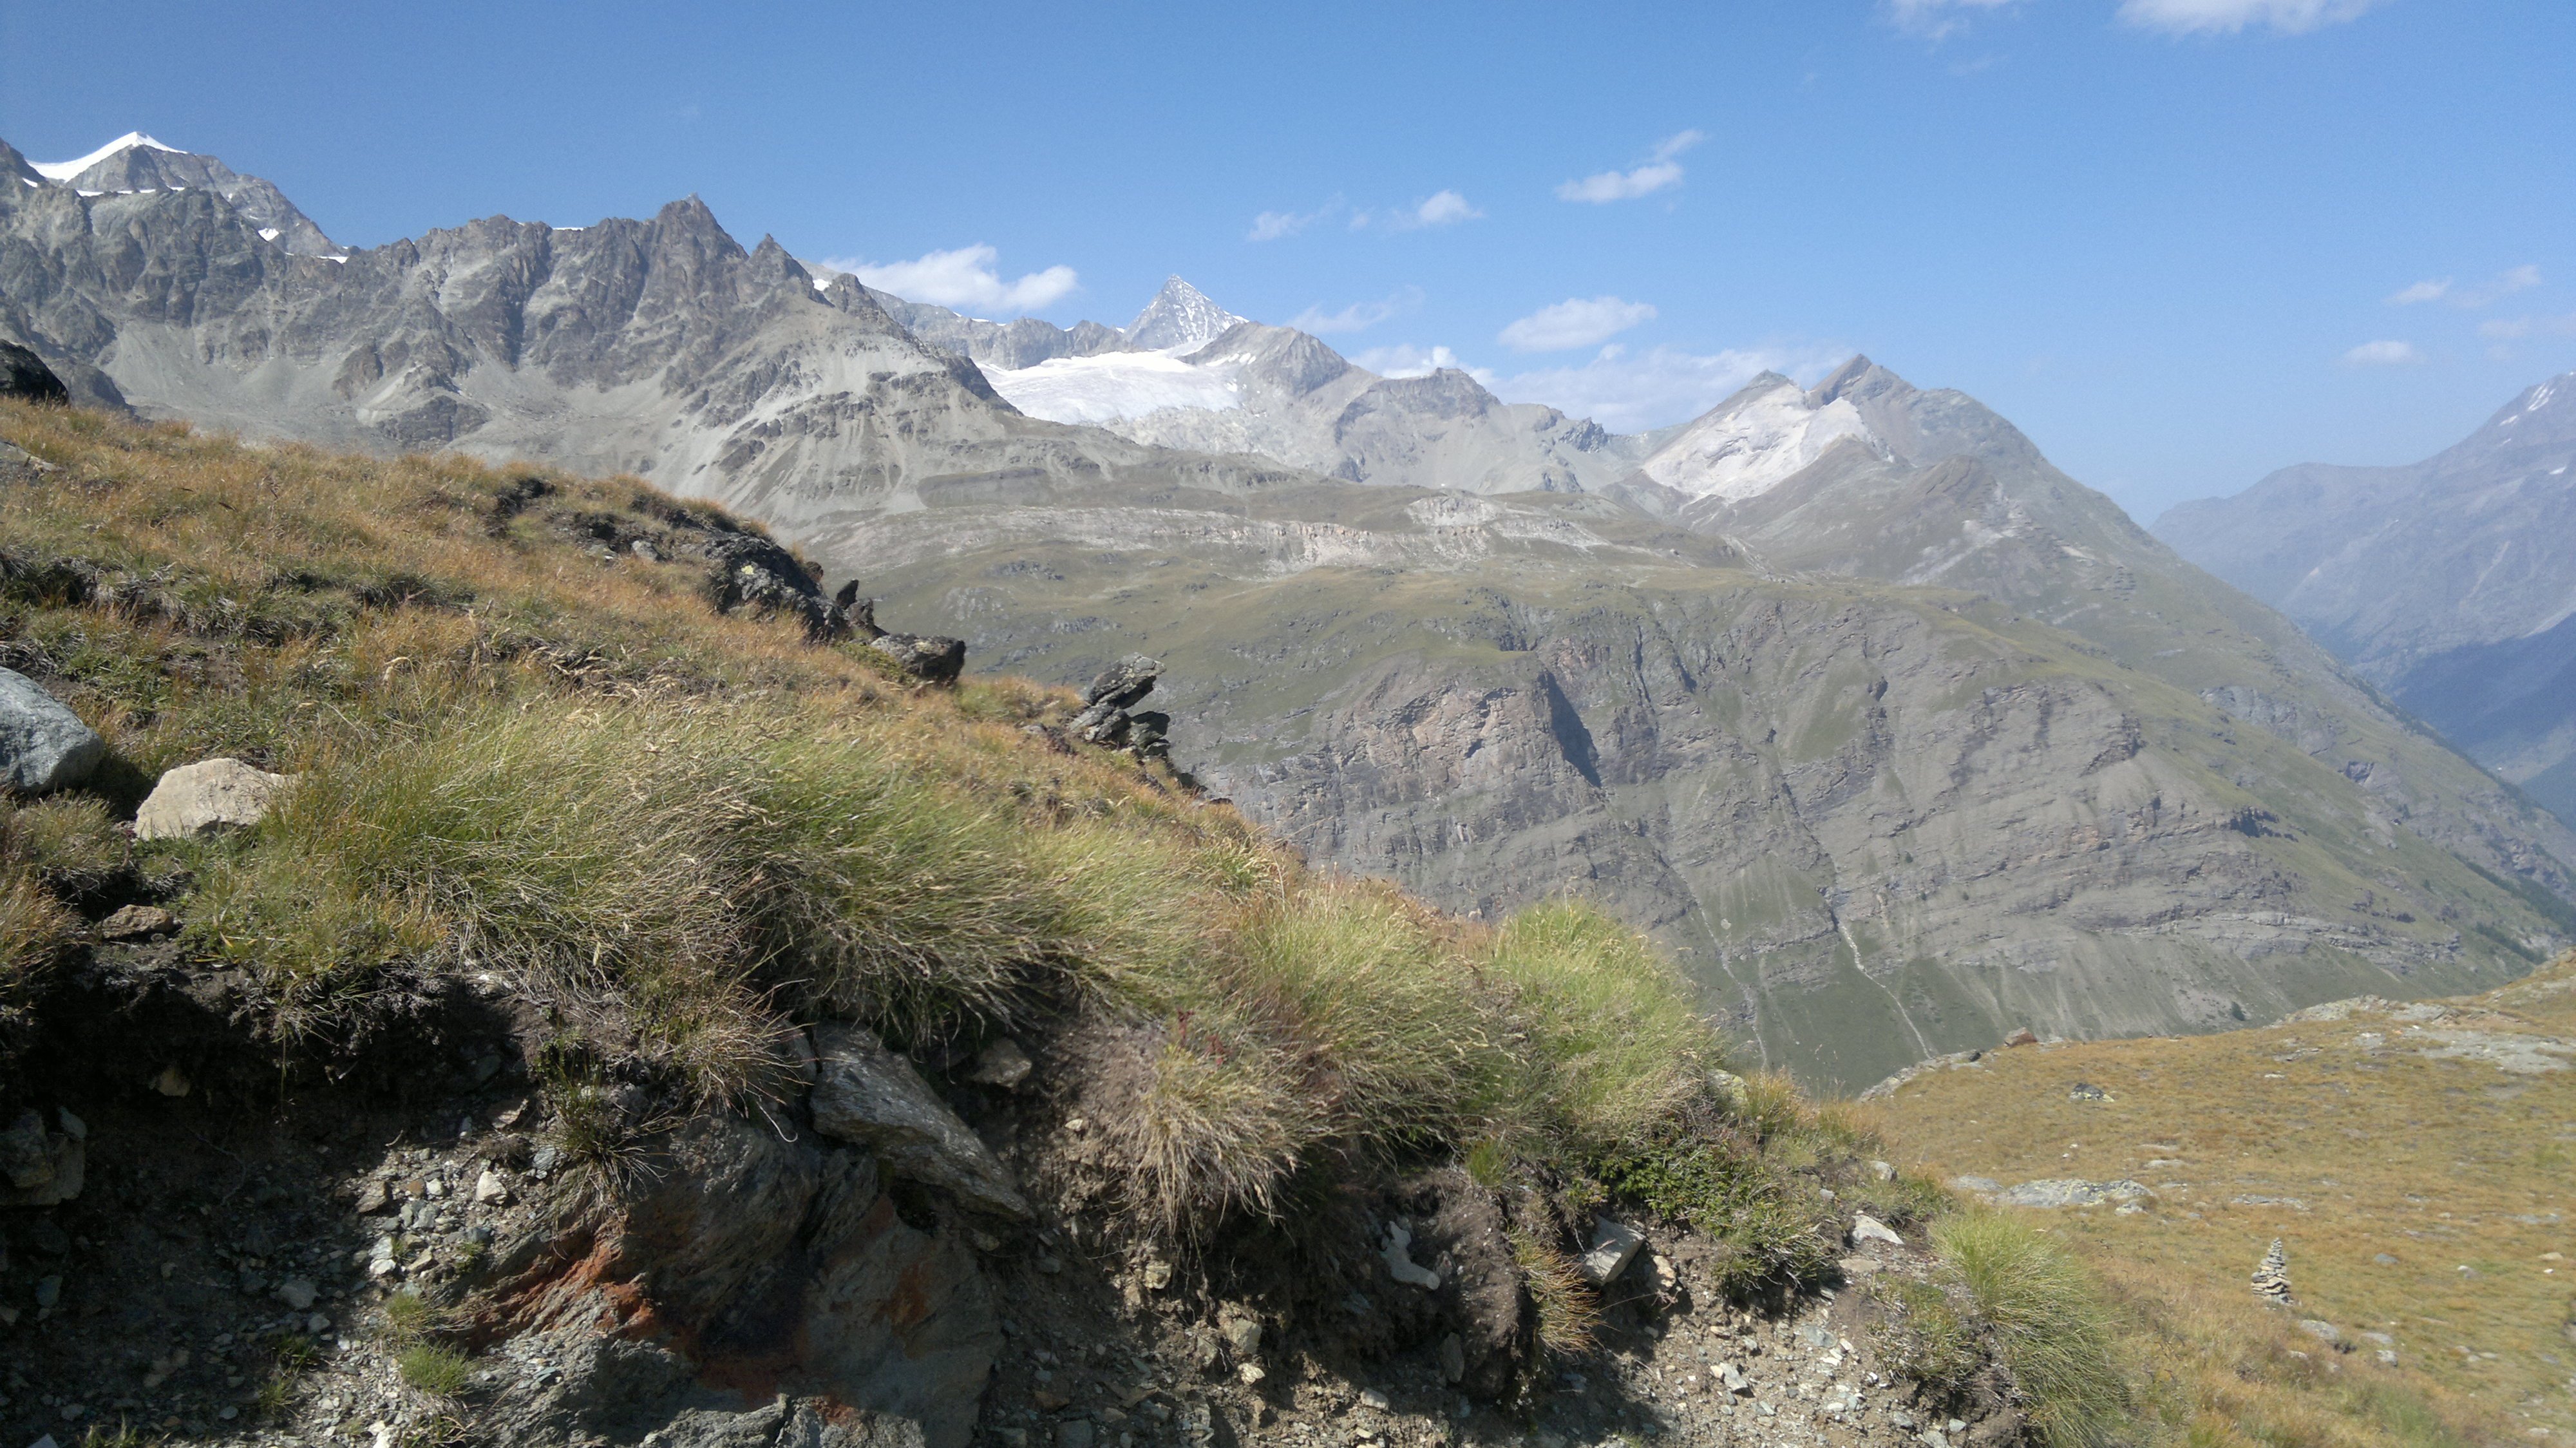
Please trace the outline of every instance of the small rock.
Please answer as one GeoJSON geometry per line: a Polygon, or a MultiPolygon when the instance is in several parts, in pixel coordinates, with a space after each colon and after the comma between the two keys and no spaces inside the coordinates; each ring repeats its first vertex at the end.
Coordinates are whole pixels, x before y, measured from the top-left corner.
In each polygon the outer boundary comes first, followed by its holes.
{"type": "Polygon", "coordinates": [[[1248,1359],[1259,1351],[1264,1330],[1259,1318],[1248,1309],[1235,1304],[1226,1304],[1219,1310],[1218,1333],[1238,1359],[1248,1359]]]}
{"type": "Polygon", "coordinates": [[[1874,1218],[1864,1213],[1855,1215],[1850,1235],[1855,1244],[1868,1241],[1875,1241],[1897,1246],[1905,1245],[1902,1236],[1874,1218]]]}
{"type": "Polygon", "coordinates": [[[1596,1287],[1605,1286],[1624,1273],[1645,1241],[1640,1233],[1616,1221],[1605,1217],[1596,1219],[1596,1231],[1580,1263],[1583,1274],[1596,1287]]]}
{"type": "Polygon", "coordinates": [[[102,940],[117,942],[149,939],[173,933],[179,925],[177,916],[166,908],[142,905],[128,905],[110,914],[97,927],[102,940]]]}
{"type": "Polygon", "coordinates": [[[1463,1340],[1459,1334],[1453,1332],[1445,1336],[1440,1343],[1439,1354],[1444,1381],[1454,1384],[1462,1381],[1466,1373],[1466,1361],[1463,1340]]]}
{"type": "Polygon", "coordinates": [[[311,1281],[301,1278],[289,1278],[279,1282],[273,1293],[286,1307],[301,1313],[311,1308],[317,1296],[317,1288],[311,1281]]]}
{"type": "Polygon", "coordinates": [[[2103,1102],[2113,1099],[2105,1089],[2088,1082],[2077,1082],[2069,1089],[2066,1099],[2077,1102],[2103,1102]]]}
{"type": "Polygon", "coordinates": [[[853,1026],[825,1025],[815,1031],[821,1072],[810,1102],[816,1130],[825,1136],[873,1149],[895,1174],[951,1191],[970,1207],[1018,1220],[1031,1216],[1009,1172],[975,1133],[933,1093],[908,1062],[888,1051],[871,1033],[853,1026]]]}
{"type": "Polygon", "coordinates": [[[2297,1324],[2302,1331],[2315,1338],[2330,1345],[2339,1345],[2343,1339],[2340,1331],[2331,1323],[2316,1319],[2301,1319],[2297,1324]]]}
{"type": "Polygon", "coordinates": [[[1058,1425],[1056,1435],[1057,1448],[1093,1448],[1095,1437],[1094,1425],[1087,1419],[1076,1418],[1062,1422],[1058,1425]]]}
{"type": "Polygon", "coordinates": [[[2388,1366],[2395,1366],[2398,1361],[2398,1354],[2394,1349],[2388,1348],[2375,1349],[2375,1358],[2378,1363],[2388,1366]]]}
{"type": "Polygon", "coordinates": [[[173,1099],[184,1098],[191,1091],[191,1082],[185,1073],[175,1062],[166,1067],[152,1082],[152,1088],[159,1094],[173,1099]]]}
{"type": "Polygon", "coordinates": [[[1147,1261],[1140,1270],[1139,1277],[1145,1290],[1158,1292],[1169,1286],[1173,1276],[1173,1267],[1169,1262],[1160,1258],[1154,1258],[1147,1261]]]}
{"type": "Polygon", "coordinates": [[[138,811],[134,827],[137,839],[202,838],[255,825],[266,816],[275,795],[291,782],[288,777],[267,773],[234,758],[220,757],[166,771],[138,811]]]}
{"type": "Polygon", "coordinates": [[[1442,1281],[1437,1273],[1416,1264],[1409,1258],[1410,1230],[1401,1223],[1391,1223],[1381,1253],[1391,1277],[1400,1283],[1437,1291],[1442,1281]]]}
{"type": "Polygon", "coordinates": [[[1748,1099],[1748,1088],[1743,1078],[1737,1074],[1720,1069],[1713,1069],[1708,1074],[1708,1082],[1713,1091],[1731,1107],[1740,1111],[1744,1108],[1748,1099]]]}
{"type": "Polygon", "coordinates": [[[1060,1259],[1052,1255],[1041,1255],[1036,1262],[1037,1269],[1043,1274],[1054,1275],[1061,1273],[1063,1265],[1060,1259]]]}
{"type": "Polygon", "coordinates": [[[1896,1173],[1892,1164],[1883,1160],[1872,1160],[1867,1164],[1874,1179],[1882,1183],[1894,1181],[1896,1173]]]}
{"type": "Polygon", "coordinates": [[[34,681],[12,670],[0,668],[0,788],[33,795],[77,784],[89,777],[105,754],[105,740],[34,681]]]}
{"type": "Polygon", "coordinates": [[[1753,1391],[1753,1383],[1735,1362],[1725,1362],[1720,1365],[1717,1371],[1718,1382],[1729,1393],[1740,1396],[1750,1396],[1753,1391]]]}
{"type": "Polygon", "coordinates": [[[1020,1046],[1008,1037],[997,1039],[983,1048],[967,1078],[974,1083],[1006,1089],[1015,1088],[1031,1074],[1033,1063],[1020,1046]]]}
{"type": "Polygon", "coordinates": [[[1359,1398],[1360,1403],[1364,1407],[1380,1411],[1388,1411],[1391,1407],[1391,1399],[1383,1392],[1374,1388],[1362,1389],[1359,1398]]]}
{"type": "Polygon", "coordinates": [[[1237,1369],[1238,1380],[1247,1387],[1255,1386],[1266,1378],[1266,1370],[1257,1362],[1242,1362],[1237,1369]]]}
{"type": "Polygon", "coordinates": [[[59,1303],[63,1279],[57,1275],[48,1275],[38,1279],[33,1290],[33,1301],[39,1309],[50,1309],[59,1303]]]}
{"type": "Polygon", "coordinates": [[[2399,1259],[2393,1255],[2385,1252],[2381,1252],[2373,1255],[2373,1262],[2379,1265],[2388,1266],[2398,1265],[2399,1259]]]}
{"type": "Polygon", "coordinates": [[[511,1199],[510,1190],[505,1180],[495,1171],[486,1169],[479,1175],[474,1192],[474,1202],[484,1205],[506,1205],[511,1199]]]}
{"type": "Polygon", "coordinates": [[[2007,1047],[2018,1047],[2036,1044],[2038,1038],[2028,1027],[2016,1029],[2005,1038],[2003,1044],[2007,1047]]]}

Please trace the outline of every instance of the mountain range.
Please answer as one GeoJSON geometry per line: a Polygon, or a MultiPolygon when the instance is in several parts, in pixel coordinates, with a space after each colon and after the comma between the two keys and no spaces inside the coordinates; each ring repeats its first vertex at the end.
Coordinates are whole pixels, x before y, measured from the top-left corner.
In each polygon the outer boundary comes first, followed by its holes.
{"type": "Polygon", "coordinates": [[[0,318],[88,399],[243,432],[386,451],[435,448],[643,478],[745,511],[882,600],[883,617],[968,638],[980,664],[1077,682],[1131,650],[1162,657],[1176,761],[1322,861],[1395,878],[1453,909],[1491,912],[1568,889],[1600,899],[1660,939],[1761,1057],[1817,1081],[1853,1084],[2021,1026],[2085,1036],[2212,1028],[2347,995],[2456,993],[2517,975],[2576,933],[2567,828],[2414,724],[2283,616],[2188,564],[1980,404],[1856,358],[1812,388],[1766,376],[1683,428],[1625,438],[1543,406],[1502,404],[1464,372],[1378,378],[1302,332],[1241,320],[1176,279],[1129,327],[984,322],[890,297],[763,241],[745,250],[696,199],[578,229],[489,218],[373,249],[295,249],[260,193],[237,205],[212,181],[125,188],[71,184],[109,164],[182,166],[140,140],[64,179],[1,146],[0,318]]]}
{"type": "Polygon", "coordinates": [[[2235,497],[2182,504],[2156,521],[2155,532],[2184,555],[2290,616],[2366,678],[2469,754],[2565,818],[2576,821],[2576,545],[2576,372],[2526,388],[2462,442],[2410,467],[2358,467],[2306,464],[2280,470],[2235,497]]]}

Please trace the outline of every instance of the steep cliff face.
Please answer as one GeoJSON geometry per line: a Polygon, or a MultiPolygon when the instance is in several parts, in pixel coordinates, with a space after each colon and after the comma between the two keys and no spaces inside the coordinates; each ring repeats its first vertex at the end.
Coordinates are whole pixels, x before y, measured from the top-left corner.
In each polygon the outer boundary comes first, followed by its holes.
{"type": "Polygon", "coordinates": [[[1069,678],[1136,647],[1162,656],[1177,760],[1321,858],[1399,880],[1450,907],[1493,912],[1571,888],[1652,929],[1765,1058],[1812,1079],[1858,1086],[1925,1054],[1990,1044],[2016,1025],[2078,1036],[2208,1029],[2368,988],[2410,994],[2507,977],[2554,937],[2551,920],[2426,840],[2331,762],[1990,599],[1861,581],[1768,576],[1713,539],[1649,527],[1595,499],[1462,500],[1384,490],[1313,490],[1246,501],[1232,514],[1076,506],[885,518],[816,541],[826,555],[872,559],[871,580],[909,613],[947,614],[997,665],[1069,678]]]}

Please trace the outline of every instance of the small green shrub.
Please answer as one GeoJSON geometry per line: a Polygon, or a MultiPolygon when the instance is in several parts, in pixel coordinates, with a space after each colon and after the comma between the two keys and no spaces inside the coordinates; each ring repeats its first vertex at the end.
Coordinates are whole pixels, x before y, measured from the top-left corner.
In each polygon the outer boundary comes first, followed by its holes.
{"type": "Polygon", "coordinates": [[[398,1358],[398,1368],[403,1381],[412,1388],[439,1397],[458,1396],[469,1383],[472,1373],[472,1362],[461,1353],[442,1346],[421,1344],[405,1349],[398,1358]]]}
{"type": "Polygon", "coordinates": [[[414,1340],[437,1327],[444,1316],[438,1308],[415,1289],[405,1288],[386,1299],[383,1309],[389,1331],[399,1340],[414,1340]]]}
{"type": "Polygon", "coordinates": [[[1998,1213],[1955,1214],[1933,1224],[1932,1239],[1944,1262],[1958,1274],[1979,1319],[1988,1327],[2005,1366],[2030,1402],[2030,1414],[2054,1448],[2096,1448],[2109,1442],[2129,1409],[2128,1384],[2114,1356],[2114,1325],[2105,1295],[2081,1265],[2020,1222],[1998,1213]]]}
{"type": "Polygon", "coordinates": [[[1736,1297],[1774,1287],[1807,1288],[1827,1282],[1837,1261],[1838,1229],[1814,1199],[1755,1151],[1716,1132],[1673,1127],[1649,1142],[1605,1155],[1600,1164],[1601,1181],[1616,1194],[1635,1200],[1667,1216],[1687,1221],[1726,1249],[1715,1270],[1723,1290],[1736,1297]]]}

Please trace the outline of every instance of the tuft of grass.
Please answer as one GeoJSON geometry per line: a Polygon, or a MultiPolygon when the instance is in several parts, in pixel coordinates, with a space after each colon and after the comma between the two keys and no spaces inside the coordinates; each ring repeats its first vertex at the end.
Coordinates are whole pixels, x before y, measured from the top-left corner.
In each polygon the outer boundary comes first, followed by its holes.
{"type": "Polygon", "coordinates": [[[1717,1056],[1711,1033],[1696,1012],[1686,985],[1637,933],[1586,902],[1569,898],[1530,907],[1511,917],[1495,935],[1486,969],[1508,994],[1531,1086],[1554,1120],[1547,1124],[1580,1151],[1595,1151],[1634,1136],[1670,1116],[1705,1090],[1701,1075],[1717,1056]]]}
{"type": "Polygon", "coordinates": [[[1536,1309],[1538,1345],[1558,1357],[1579,1357],[1591,1351],[1601,1321],[1599,1300],[1573,1257],[1524,1228],[1511,1228],[1508,1235],[1514,1258],[1536,1309]]]}
{"type": "Polygon", "coordinates": [[[414,1288],[405,1288],[387,1298],[382,1307],[389,1332],[399,1341],[416,1341],[439,1326],[445,1317],[442,1311],[414,1288]]]}
{"type": "Polygon", "coordinates": [[[410,1387],[436,1397],[448,1398],[460,1395],[471,1380],[472,1364],[467,1357],[453,1348],[421,1343],[406,1349],[399,1356],[397,1363],[401,1379],[410,1387]]]}
{"type": "Polygon", "coordinates": [[[1936,1402],[1944,1401],[1964,1387],[1986,1359],[1974,1328],[1940,1285],[1903,1278],[1877,1280],[1871,1291],[1886,1317],[1876,1339],[1877,1352],[1895,1374],[1923,1386],[1936,1402]]]}
{"type": "Polygon", "coordinates": [[[1265,1050],[1232,1050],[1202,1030],[1194,1040],[1174,1029],[1157,1049],[1147,1048],[1131,1066],[1136,1079],[1125,1110],[1112,1112],[1101,1124],[1104,1137],[1132,1180],[1128,1201],[1149,1221],[1174,1237],[1192,1235],[1234,1208],[1273,1214],[1301,1159],[1324,1133],[1320,1109],[1282,1058],[1265,1050]]]}
{"type": "Polygon", "coordinates": [[[2054,1448],[2096,1448],[2111,1441],[2130,1409],[2129,1386],[2114,1354],[2115,1324],[2100,1286],[2079,1263],[2018,1220],[1998,1214],[1977,1212],[1947,1216],[1934,1224],[1931,1237],[1945,1265],[1959,1276],[1977,1317],[1992,1335],[1999,1356],[2028,1401],[2029,1415],[2054,1448]]]}

